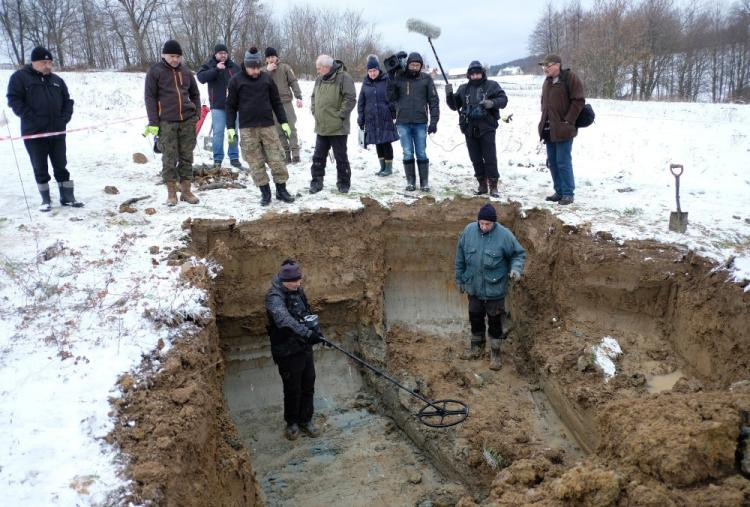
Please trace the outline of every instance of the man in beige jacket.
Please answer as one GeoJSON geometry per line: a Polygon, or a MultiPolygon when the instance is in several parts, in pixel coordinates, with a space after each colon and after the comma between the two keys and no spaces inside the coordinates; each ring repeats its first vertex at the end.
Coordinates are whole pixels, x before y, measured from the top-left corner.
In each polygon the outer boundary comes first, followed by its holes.
{"type": "Polygon", "coordinates": [[[263,70],[269,73],[277,86],[291,132],[289,138],[281,129],[280,124],[276,122],[279,137],[284,148],[287,163],[300,163],[298,138],[296,126],[296,115],[291,100],[296,97],[296,107],[303,108],[302,95],[297,78],[292,69],[288,64],[280,62],[276,50],[269,46],[265,51],[266,66],[263,70]]]}

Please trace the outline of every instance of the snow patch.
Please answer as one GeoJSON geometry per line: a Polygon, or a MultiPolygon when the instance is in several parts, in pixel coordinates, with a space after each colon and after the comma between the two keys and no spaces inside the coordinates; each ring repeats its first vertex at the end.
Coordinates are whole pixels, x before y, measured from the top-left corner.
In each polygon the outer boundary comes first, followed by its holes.
{"type": "Polygon", "coordinates": [[[614,362],[621,356],[622,350],[617,340],[610,336],[604,336],[600,343],[592,347],[592,351],[595,365],[603,372],[606,382],[616,374],[616,366],[614,362]]]}

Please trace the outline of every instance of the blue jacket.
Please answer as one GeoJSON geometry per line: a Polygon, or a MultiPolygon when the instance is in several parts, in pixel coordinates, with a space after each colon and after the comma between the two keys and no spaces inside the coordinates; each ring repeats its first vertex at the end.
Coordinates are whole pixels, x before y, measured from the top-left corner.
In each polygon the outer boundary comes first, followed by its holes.
{"type": "Polygon", "coordinates": [[[523,273],[526,254],[523,248],[512,233],[501,225],[496,223],[489,233],[482,233],[477,222],[472,222],[466,226],[459,239],[455,259],[455,272],[456,282],[459,287],[463,286],[466,293],[483,300],[504,299],[507,288],[509,272],[513,270],[523,273]]]}
{"type": "Polygon", "coordinates": [[[367,75],[363,80],[357,104],[358,112],[358,117],[357,121],[360,128],[365,130],[365,144],[373,144],[390,143],[399,139],[392,119],[396,109],[387,101],[387,90],[388,76],[381,71],[378,77],[374,81],[367,75]]]}

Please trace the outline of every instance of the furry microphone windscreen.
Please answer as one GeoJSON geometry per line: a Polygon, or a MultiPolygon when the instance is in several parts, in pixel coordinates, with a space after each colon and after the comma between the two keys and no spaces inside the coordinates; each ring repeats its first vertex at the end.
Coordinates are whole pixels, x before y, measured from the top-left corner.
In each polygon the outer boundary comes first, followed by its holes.
{"type": "Polygon", "coordinates": [[[407,29],[410,31],[419,33],[431,39],[435,39],[439,37],[441,33],[441,29],[436,26],[414,18],[409,18],[406,23],[407,29]]]}

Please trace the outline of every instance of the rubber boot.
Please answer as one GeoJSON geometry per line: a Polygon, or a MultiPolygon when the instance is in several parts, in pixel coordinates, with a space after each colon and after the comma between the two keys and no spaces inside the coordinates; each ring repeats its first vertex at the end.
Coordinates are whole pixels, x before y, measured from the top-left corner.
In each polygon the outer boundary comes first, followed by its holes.
{"type": "Polygon", "coordinates": [[[385,160],[384,163],[384,169],[377,175],[383,177],[390,176],[392,173],[392,165],[393,161],[391,160],[385,160]]]}
{"type": "Polygon", "coordinates": [[[403,163],[405,173],[407,182],[407,186],[405,188],[406,191],[414,191],[416,188],[416,181],[415,160],[405,160],[403,163]]]}
{"type": "Polygon", "coordinates": [[[477,178],[479,185],[477,190],[473,192],[475,196],[476,195],[480,195],[487,194],[488,192],[488,180],[485,178],[477,178]]]}
{"type": "Polygon", "coordinates": [[[313,421],[307,421],[309,422],[299,424],[299,427],[308,437],[315,438],[320,435],[320,431],[314,423],[313,421]]]}
{"type": "Polygon", "coordinates": [[[480,336],[472,335],[470,339],[468,347],[461,355],[461,359],[466,360],[475,360],[481,358],[484,352],[485,344],[485,339],[483,335],[480,336]]]}
{"type": "Polygon", "coordinates": [[[496,179],[488,179],[489,185],[489,193],[490,197],[497,198],[501,197],[500,196],[498,192],[498,180],[496,179]]]}
{"type": "Polygon", "coordinates": [[[291,441],[295,440],[299,437],[300,429],[296,423],[292,423],[287,425],[285,432],[286,438],[291,441]]]}
{"type": "Polygon", "coordinates": [[[166,184],[168,192],[168,196],[166,202],[167,206],[175,206],[177,203],[177,183],[174,181],[168,181],[166,184]]]}
{"type": "Polygon", "coordinates": [[[184,201],[190,204],[195,204],[199,203],[199,198],[191,192],[191,180],[182,180],[180,183],[181,189],[181,193],[180,200],[184,201]]]}
{"type": "Polygon", "coordinates": [[[417,163],[420,181],[420,190],[423,192],[430,192],[429,181],[428,183],[429,173],[429,160],[418,160],[417,163]]]}
{"type": "Polygon", "coordinates": [[[76,201],[74,194],[74,183],[71,179],[70,181],[58,182],[60,193],[60,201],[61,205],[73,207],[77,208],[85,206],[82,202],[76,201]]]}
{"type": "Polygon", "coordinates": [[[268,206],[271,202],[271,198],[272,200],[270,185],[266,184],[259,187],[261,192],[261,200],[260,202],[261,206],[268,206]]]}
{"type": "Polygon", "coordinates": [[[45,183],[43,184],[38,184],[38,189],[40,194],[42,198],[42,202],[39,207],[39,212],[47,212],[51,211],[51,201],[49,183],[45,183]]]}
{"type": "Polygon", "coordinates": [[[275,183],[276,191],[276,196],[277,200],[280,200],[287,203],[293,203],[295,199],[289,193],[286,188],[286,183],[275,183]]]}
{"type": "Polygon", "coordinates": [[[376,174],[377,176],[381,176],[384,174],[382,174],[385,170],[385,162],[383,158],[379,158],[379,161],[380,169],[376,174]]]}
{"type": "Polygon", "coordinates": [[[490,369],[496,371],[501,369],[500,350],[502,340],[498,339],[490,338],[490,369]]]}

